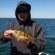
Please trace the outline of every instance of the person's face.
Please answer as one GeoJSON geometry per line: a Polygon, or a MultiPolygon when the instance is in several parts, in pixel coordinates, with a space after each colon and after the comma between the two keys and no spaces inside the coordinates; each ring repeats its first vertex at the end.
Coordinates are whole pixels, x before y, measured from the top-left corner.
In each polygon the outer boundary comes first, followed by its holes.
{"type": "Polygon", "coordinates": [[[28,16],[28,11],[24,10],[21,10],[18,14],[19,19],[22,21],[26,21],[28,16]]]}

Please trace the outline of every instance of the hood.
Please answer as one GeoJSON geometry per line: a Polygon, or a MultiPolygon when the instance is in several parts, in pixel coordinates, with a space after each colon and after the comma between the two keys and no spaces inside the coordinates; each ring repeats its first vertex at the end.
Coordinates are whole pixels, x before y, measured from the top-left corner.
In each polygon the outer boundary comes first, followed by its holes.
{"type": "Polygon", "coordinates": [[[32,21],[31,18],[30,9],[31,11],[31,5],[27,3],[24,1],[20,1],[17,6],[15,12],[16,19],[18,20],[20,24],[29,25],[30,25],[32,21]],[[22,8],[27,8],[28,12],[28,16],[26,21],[24,21],[24,22],[20,20],[18,16],[19,10],[22,6],[22,8]]]}

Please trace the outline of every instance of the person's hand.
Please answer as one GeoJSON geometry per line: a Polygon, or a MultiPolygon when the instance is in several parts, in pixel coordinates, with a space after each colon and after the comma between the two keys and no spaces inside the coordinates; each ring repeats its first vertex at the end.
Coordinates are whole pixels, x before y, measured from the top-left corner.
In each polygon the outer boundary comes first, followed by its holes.
{"type": "Polygon", "coordinates": [[[23,36],[19,36],[19,39],[22,43],[27,44],[29,43],[29,39],[27,37],[23,36]]]}
{"type": "Polygon", "coordinates": [[[10,29],[5,31],[4,32],[4,38],[11,38],[12,30],[10,29]]]}

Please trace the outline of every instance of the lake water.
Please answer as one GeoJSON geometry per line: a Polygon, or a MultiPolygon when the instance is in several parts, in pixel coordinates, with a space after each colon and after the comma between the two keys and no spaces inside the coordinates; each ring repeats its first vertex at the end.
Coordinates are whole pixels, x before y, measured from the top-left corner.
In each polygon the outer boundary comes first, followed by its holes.
{"type": "MultiPolygon", "coordinates": [[[[36,18],[38,19],[33,18],[34,21],[39,24],[43,27],[44,36],[46,40],[46,46],[44,52],[49,53],[51,55],[55,55],[55,19],[40,19],[36,18]]],[[[10,41],[5,43],[0,41],[0,55],[10,55],[11,45],[10,46],[11,42],[10,41]]],[[[0,31],[3,31],[5,28],[6,30],[6,28],[10,22],[12,22],[16,20],[15,18],[0,18],[0,31]]]]}

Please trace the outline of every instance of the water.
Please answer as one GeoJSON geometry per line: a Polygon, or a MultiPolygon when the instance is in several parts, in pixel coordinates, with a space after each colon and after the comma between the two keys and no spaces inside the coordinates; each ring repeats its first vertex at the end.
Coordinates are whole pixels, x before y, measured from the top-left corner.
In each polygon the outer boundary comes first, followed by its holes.
{"type": "MultiPolygon", "coordinates": [[[[43,28],[44,34],[46,41],[46,46],[44,51],[47,53],[49,53],[51,55],[55,55],[55,19],[32,19],[37,22],[36,23],[40,24],[43,28]]],[[[10,46],[11,42],[10,41],[6,42],[7,43],[3,42],[0,41],[0,55],[10,55],[11,45],[10,46]]],[[[0,31],[1,31],[5,30],[9,23],[15,21],[16,19],[9,18],[5,19],[7,18],[3,19],[5,18],[1,19],[0,17],[0,31]]]]}

